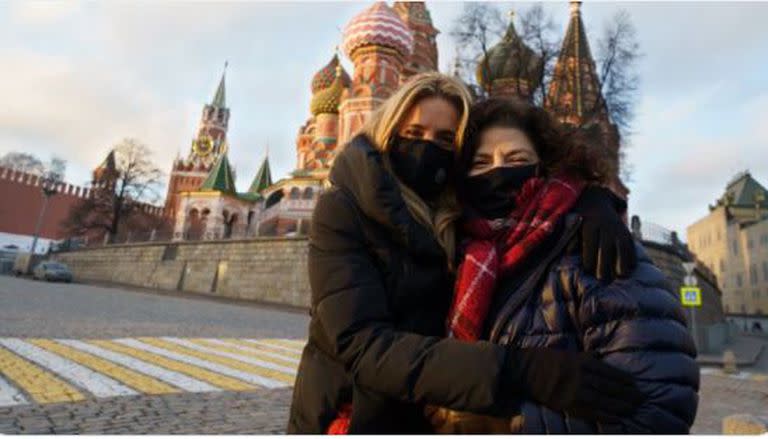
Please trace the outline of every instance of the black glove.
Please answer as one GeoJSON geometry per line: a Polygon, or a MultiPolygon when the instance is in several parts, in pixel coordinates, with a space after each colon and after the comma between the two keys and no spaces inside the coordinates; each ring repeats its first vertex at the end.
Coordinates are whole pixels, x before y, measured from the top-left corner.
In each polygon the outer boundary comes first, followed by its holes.
{"type": "Polygon", "coordinates": [[[565,412],[586,420],[608,422],[614,422],[629,415],[644,401],[645,396],[635,387],[633,376],[598,359],[590,352],[570,352],[544,348],[511,350],[507,356],[508,368],[502,391],[509,392],[522,391],[533,400],[554,410],[565,412]]]}
{"type": "Polygon", "coordinates": [[[620,216],[626,211],[626,203],[607,189],[599,186],[587,186],[582,193],[573,210],[582,216],[581,241],[582,267],[586,273],[595,275],[600,280],[608,282],[612,281],[615,276],[626,277],[630,275],[637,265],[637,260],[633,236],[620,216]]]}

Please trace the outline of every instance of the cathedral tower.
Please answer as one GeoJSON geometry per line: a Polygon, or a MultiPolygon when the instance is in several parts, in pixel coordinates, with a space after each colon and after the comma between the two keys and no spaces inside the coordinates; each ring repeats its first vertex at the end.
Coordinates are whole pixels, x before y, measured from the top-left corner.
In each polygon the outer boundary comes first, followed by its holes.
{"type": "Polygon", "coordinates": [[[351,138],[360,128],[374,109],[395,91],[401,82],[401,72],[405,63],[409,58],[413,50],[414,39],[410,28],[405,24],[397,13],[384,2],[376,2],[351,20],[344,30],[342,47],[346,55],[352,60],[354,67],[351,89],[343,96],[339,111],[339,124],[338,143],[342,144],[351,138]]]}
{"type": "Polygon", "coordinates": [[[430,13],[423,1],[395,1],[393,7],[394,11],[399,15],[402,20],[410,29],[414,39],[413,51],[404,64],[400,82],[404,82],[410,77],[418,73],[438,70],[438,54],[436,38],[439,32],[433,25],[430,13]]]}
{"type": "Polygon", "coordinates": [[[523,43],[522,39],[518,35],[514,26],[514,12],[509,12],[509,24],[505,34],[500,42],[488,50],[486,56],[481,59],[477,65],[476,74],[477,81],[490,96],[505,98],[515,97],[530,101],[534,90],[539,86],[542,77],[543,63],[541,57],[523,43]]]}
{"type": "Polygon", "coordinates": [[[613,180],[609,187],[617,194],[626,200],[629,191],[619,177],[619,158],[620,138],[617,126],[611,121],[606,103],[601,93],[600,79],[590,49],[581,15],[581,1],[571,1],[569,23],[548,90],[547,109],[559,120],[566,125],[577,127],[585,132],[592,147],[601,148],[613,167],[613,180]]]}

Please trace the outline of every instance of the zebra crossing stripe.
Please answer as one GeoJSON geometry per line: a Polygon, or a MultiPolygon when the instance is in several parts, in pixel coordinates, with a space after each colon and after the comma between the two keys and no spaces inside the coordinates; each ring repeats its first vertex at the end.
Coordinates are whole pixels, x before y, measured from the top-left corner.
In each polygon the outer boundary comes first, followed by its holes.
{"type": "Polygon", "coordinates": [[[174,346],[172,343],[154,339],[146,338],[138,339],[123,338],[114,340],[114,341],[133,348],[146,351],[179,361],[207,369],[222,374],[239,379],[248,383],[268,388],[274,388],[285,387],[284,383],[223,365],[219,362],[212,361],[216,356],[206,356],[204,360],[202,355],[189,355],[187,350],[180,346],[174,346]]]}
{"type": "Polygon", "coordinates": [[[211,384],[221,389],[234,391],[255,390],[257,387],[244,381],[227,376],[212,372],[210,370],[170,358],[138,348],[131,347],[114,341],[100,340],[88,340],[89,343],[113,352],[118,352],[127,356],[133,357],[169,370],[183,374],[211,384]]]}
{"type": "Polygon", "coordinates": [[[305,340],[281,339],[263,339],[262,341],[266,343],[274,344],[300,351],[303,349],[306,344],[305,340]]]}
{"type": "Polygon", "coordinates": [[[27,393],[36,402],[41,404],[50,403],[79,401],[85,399],[79,391],[67,383],[47,371],[5,349],[0,348],[0,372],[8,379],[27,393]]]}
{"type": "Polygon", "coordinates": [[[98,346],[89,344],[78,340],[66,339],[68,340],[57,340],[58,342],[124,366],[168,383],[180,389],[190,392],[209,392],[220,391],[222,390],[207,383],[174,371],[163,368],[126,355],[108,350],[98,346]]]}
{"type": "Polygon", "coordinates": [[[0,345],[29,360],[43,367],[91,393],[97,397],[104,397],[136,395],[135,391],[110,378],[32,344],[23,341],[19,339],[5,338],[0,338],[0,345]]]}
{"type": "Polygon", "coordinates": [[[184,339],[179,343],[163,338],[156,339],[146,340],[146,342],[167,349],[176,351],[194,357],[248,373],[275,382],[279,382],[281,387],[293,384],[294,377],[285,373],[261,366],[258,366],[242,360],[229,357],[230,354],[213,351],[198,345],[190,344],[184,339]]]}
{"type": "Polygon", "coordinates": [[[267,342],[262,340],[250,339],[242,339],[242,341],[252,344],[258,347],[264,347],[289,353],[298,356],[302,355],[302,351],[284,346],[267,342]]]}
{"type": "Polygon", "coordinates": [[[257,356],[261,356],[276,360],[285,365],[297,367],[299,363],[299,359],[292,356],[282,355],[265,349],[238,343],[236,339],[193,339],[193,341],[198,342],[198,340],[206,342],[212,345],[216,345],[224,347],[228,347],[235,350],[257,356]]]}
{"type": "Polygon", "coordinates": [[[50,340],[36,339],[26,340],[32,344],[89,368],[113,379],[141,393],[150,394],[155,394],[178,393],[177,389],[163,382],[90,354],[65,345],[50,340]]]}
{"type": "Polygon", "coordinates": [[[0,407],[4,407],[16,405],[26,404],[28,403],[26,399],[20,392],[1,377],[0,378],[0,407]]]}
{"type": "MultiPolygon", "coordinates": [[[[162,337],[162,339],[179,344],[188,348],[215,355],[236,360],[259,367],[285,373],[286,374],[293,375],[297,372],[295,367],[287,367],[248,356],[237,353],[233,353],[228,349],[206,347],[200,344],[187,340],[171,337],[162,337]]],[[[291,382],[294,380],[290,379],[288,380],[291,382]]]]}

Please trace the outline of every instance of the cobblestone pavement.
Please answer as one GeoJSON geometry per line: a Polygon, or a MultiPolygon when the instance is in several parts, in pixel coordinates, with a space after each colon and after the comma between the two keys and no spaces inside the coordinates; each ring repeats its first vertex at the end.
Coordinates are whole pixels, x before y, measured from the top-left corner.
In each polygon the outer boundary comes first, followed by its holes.
{"type": "Polygon", "coordinates": [[[145,434],[284,434],[291,395],[291,388],[242,392],[192,393],[150,396],[134,396],[94,399],[68,404],[64,403],[0,408],[0,434],[145,434]]]}
{"type": "MultiPolygon", "coordinates": [[[[237,392],[194,393],[116,397],[103,399],[89,399],[81,402],[40,405],[28,405],[0,408],[0,433],[70,433],[133,434],[149,433],[158,434],[191,433],[196,434],[275,434],[284,432],[291,398],[291,388],[237,392]]],[[[735,413],[768,414],[768,384],[759,382],[757,387],[753,382],[713,376],[703,376],[699,412],[691,433],[700,434],[720,434],[722,430],[722,418],[735,413]]]]}
{"type": "Polygon", "coordinates": [[[79,284],[49,283],[0,275],[0,337],[31,337],[106,338],[138,336],[217,337],[306,338],[309,319],[307,312],[264,306],[242,301],[213,300],[208,297],[197,295],[144,292],[120,287],[108,287],[79,284]]]}
{"type": "Polygon", "coordinates": [[[722,434],[722,418],[735,414],[747,414],[768,416],[768,382],[745,379],[737,379],[712,375],[702,375],[701,385],[699,394],[700,398],[697,418],[692,429],[693,434],[722,434]]]}

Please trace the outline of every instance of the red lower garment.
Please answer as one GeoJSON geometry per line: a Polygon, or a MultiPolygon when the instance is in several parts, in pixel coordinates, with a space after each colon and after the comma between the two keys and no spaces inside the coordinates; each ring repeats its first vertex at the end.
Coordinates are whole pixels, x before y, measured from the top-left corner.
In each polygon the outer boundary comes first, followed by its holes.
{"type": "Polygon", "coordinates": [[[344,404],[339,411],[337,416],[328,427],[327,432],[328,435],[343,435],[348,434],[351,419],[352,405],[350,404],[344,404]]]}

